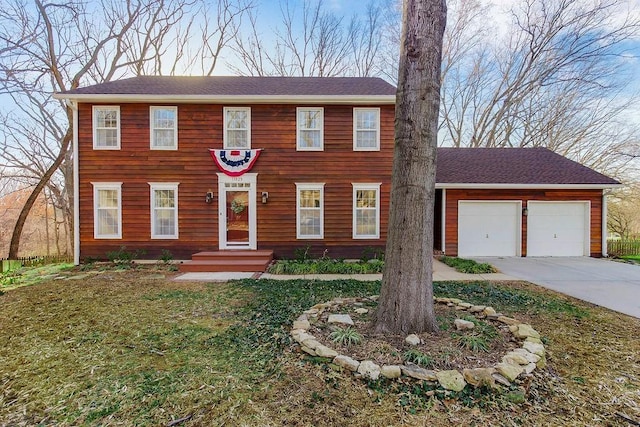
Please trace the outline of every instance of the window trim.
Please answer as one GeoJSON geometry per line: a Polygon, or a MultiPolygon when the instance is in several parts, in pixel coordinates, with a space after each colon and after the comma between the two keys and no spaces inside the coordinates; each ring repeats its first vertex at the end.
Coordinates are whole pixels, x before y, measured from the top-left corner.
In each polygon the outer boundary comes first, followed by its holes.
{"type": "MultiPolygon", "coordinates": [[[[223,107],[223,148],[228,149],[247,150],[251,149],[251,107],[223,107]],[[247,111],[247,147],[239,147],[229,146],[227,133],[229,129],[228,130],[227,123],[227,111],[247,111]]],[[[238,130],[245,130],[243,129],[235,129],[238,130]]]]}
{"type": "Polygon", "coordinates": [[[380,151],[380,107],[369,107],[363,108],[353,107],[353,151],[380,151]],[[358,138],[357,140],[358,131],[372,131],[369,129],[357,129],[357,113],[361,111],[372,111],[376,113],[376,147],[359,147],[358,144],[358,138]]]}
{"type": "Polygon", "coordinates": [[[302,239],[317,240],[324,239],[324,189],[325,183],[295,183],[296,187],[296,239],[302,239]],[[300,190],[320,190],[320,204],[319,208],[320,212],[320,231],[319,235],[305,235],[301,234],[300,220],[301,216],[300,199],[300,190]]]}
{"type": "Polygon", "coordinates": [[[121,121],[120,106],[116,105],[94,105],[92,108],[92,122],[93,150],[121,150],[121,121]],[[110,128],[97,128],[97,122],[96,115],[99,110],[115,110],[117,114],[116,138],[117,142],[116,146],[97,146],[97,139],[98,141],[97,134],[99,129],[112,129],[110,128]]]}
{"type": "Polygon", "coordinates": [[[380,202],[381,196],[380,191],[381,183],[352,183],[353,190],[352,197],[352,239],[380,239],[380,202]],[[376,205],[375,209],[376,217],[376,234],[360,235],[357,232],[357,209],[366,209],[370,210],[372,208],[357,208],[357,190],[376,190],[376,205]]]}
{"type": "Polygon", "coordinates": [[[122,230],[123,226],[122,219],[122,182],[92,182],[93,188],[93,212],[94,234],[94,239],[122,239],[122,230]],[[114,234],[105,234],[103,235],[99,234],[98,221],[97,222],[98,214],[98,204],[99,198],[97,193],[101,190],[117,190],[117,199],[118,204],[117,208],[118,212],[118,233],[114,234]]]}
{"type": "Polygon", "coordinates": [[[150,211],[150,227],[151,239],[179,239],[178,199],[178,189],[179,183],[175,182],[149,182],[150,190],[150,205],[149,203],[150,211]],[[175,205],[173,209],[175,213],[174,222],[174,227],[175,233],[171,235],[164,235],[155,233],[156,223],[156,216],[155,197],[154,193],[158,190],[170,190],[174,191],[174,203],[175,205]]]}
{"type": "Polygon", "coordinates": [[[296,107],[296,151],[324,151],[324,107],[296,107]],[[315,129],[303,128],[299,115],[301,111],[320,111],[320,125],[319,129],[315,129]],[[320,131],[320,147],[304,147],[300,145],[301,139],[301,131],[320,131]]]}
{"type": "Polygon", "coordinates": [[[178,149],[178,106],[150,106],[149,122],[150,138],[150,150],[159,150],[170,151],[178,149]],[[174,124],[174,128],[155,128],[154,113],[157,110],[169,110],[173,111],[175,115],[174,124]],[[159,146],[155,145],[155,141],[154,137],[156,129],[171,129],[174,131],[173,144],[172,146],[159,146]]]}

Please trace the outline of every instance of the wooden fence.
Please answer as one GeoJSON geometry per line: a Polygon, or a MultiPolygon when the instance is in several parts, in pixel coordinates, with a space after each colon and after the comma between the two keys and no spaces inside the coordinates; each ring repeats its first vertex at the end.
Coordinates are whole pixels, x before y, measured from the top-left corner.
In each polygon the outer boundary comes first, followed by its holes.
{"type": "Polygon", "coordinates": [[[53,255],[51,256],[42,256],[20,257],[16,260],[9,260],[5,258],[0,258],[1,269],[0,272],[3,272],[15,269],[21,267],[31,267],[40,266],[57,263],[69,263],[73,262],[73,257],[70,255],[53,255]]]}
{"type": "Polygon", "coordinates": [[[636,255],[640,255],[640,240],[608,240],[607,242],[608,254],[617,256],[636,255]]]}

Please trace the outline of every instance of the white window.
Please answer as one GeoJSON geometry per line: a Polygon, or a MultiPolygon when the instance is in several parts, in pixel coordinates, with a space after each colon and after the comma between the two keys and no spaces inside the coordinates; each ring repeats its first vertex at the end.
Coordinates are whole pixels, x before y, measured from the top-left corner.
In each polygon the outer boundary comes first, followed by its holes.
{"type": "Polygon", "coordinates": [[[223,141],[225,149],[251,149],[251,109],[248,107],[224,107],[224,132],[223,141]]]}
{"type": "Polygon", "coordinates": [[[151,190],[151,239],[178,239],[178,183],[149,183],[151,190]]]}
{"type": "Polygon", "coordinates": [[[377,239],[380,235],[380,183],[375,184],[353,184],[353,239],[377,239]]]}
{"type": "Polygon", "coordinates": [[[177,150],[177,107],[170,107],[150,106],[150,148],[161,150],[177,150]]]}
{"type": "Polygon", "coordinates": [[[324,230],[323,227],[323,219],[324,215],[323,208],[323,194],[324,184],[302,184],[296,183],[297,193],[297,239],[322,239],[324,230]]]}
{"type": "Polygon", "coordinates": [[[380,108],[354,108],[353,113],[353,149],[356,151],[380,151],[380,108]]]}
{"type": "Polygon", "coordinates": [[[302,151],[323,151],[323,108],[299,107],[297,109],[297,150],[302,151]]]}
{"type": "Polygon", "coordinates": [[[120,110],[119,106],[93,106],[93,149],[107,149],[120,150],[120,110]]]}
{"type": "Polygon", "coordinates": [[[94,198],[94,239],[122,239],[122,233],[121,183],[92,183],[94,190],[93,194],[94,198]]]}

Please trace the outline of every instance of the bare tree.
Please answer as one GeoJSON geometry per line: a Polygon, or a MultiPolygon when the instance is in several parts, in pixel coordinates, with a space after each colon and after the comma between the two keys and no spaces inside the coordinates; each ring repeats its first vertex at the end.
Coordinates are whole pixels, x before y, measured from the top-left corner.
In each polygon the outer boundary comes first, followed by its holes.
{"type": "Polygon", "coordinates": [[[444,0],[405,0],[403,11],[403,24],[396,105],[395,132],[395,142],[390,203],[390,212],[383,278],[379,303],[374,320],[374,330],[382,333],[405,334],[413,332],[437,331],[433,302],[432,269],[433,259],[433,216],[435,192],[436,159],[443,36],[446,20],[446,6],[444,0]]]}
{"type": "Polygon", "coordinates": [[[36,0],[34,6],[15,0],[4,4],[0,12],[0,93],[13,99],[13,110],[2,113],[2,130],[6,143],[0,153],[0,166],[33,189],[22,210],[13,231],[9,255],[12,259],[17,257],[22,230],[27,217],[39,194],[47,186],[64,216],[65,229],[72,230],[71,208],[73,204],[71,192],[67,192],[72,186],[72,106],[52,99],[52,93],[73,89],[82,84],[100,83],[132,75],[187,72],[199,66],[198,72],[210,74],[215,68],[223,48],[234,35],[240,19],[252,6],[249,0],[222,0],[215,11],[210,11],[210,2],[203,0],[103,0],[98,8],[87,1],[50,3],[43,0],[36,0]]]}
{"type": "Polygon", "coordinates": [[[380,25],[384,11],[380,6],[373,2],[368,5],[364,18],[353,16],[347,25],[345,17],[326,10],[322,1],[304,0],[300,9],[299,4],[284,0],[279,3],[281,15],[281,21],[275,25],[261,23],[258,17],[260,11],[254,10],[250,13],[249,24],[243,30],[239,30],[234,45],[238,61],[228,63],[228,68],[241,75],[315,76],[326,77],[351,75],[360,76],[371,76],[379,73],[381,64],[378,55],[383,39],[383,29],[380,25]],[[271,27],[271,31],[264,33],[265,26],[271,27]]]}
{"type": "Polygon", "coordinates": [[[629,79],[624,73],[624,43],[640,34],[640,21],[625,8],[625,0],[605,0],[593,2],[574,0],[523,0],[514,4],[509,25],[502,40],[497,29],[488,34],[485,23],[487,12],[476,0],[457,0],[452,24],[447,31],[443,69],[443,96],[441,129],[444,144],[456,146],[511,147],[545,146],[561,154],[600,170],[615,171],[626,163],[624,159],[616,155],[617,146],[627,144],[637,130],[620,124],[622,114],[635,100],[622,96],[629,79]]]}
{"type": "Polygon", "coordinates": [[[607,226],[609,232],[617,234],[621,239],[628,239],[640,236],[640,217],[637,212],[640,212],[640,185],[636,183],[617,191],[609,197],[608,209],[607,226]]]}

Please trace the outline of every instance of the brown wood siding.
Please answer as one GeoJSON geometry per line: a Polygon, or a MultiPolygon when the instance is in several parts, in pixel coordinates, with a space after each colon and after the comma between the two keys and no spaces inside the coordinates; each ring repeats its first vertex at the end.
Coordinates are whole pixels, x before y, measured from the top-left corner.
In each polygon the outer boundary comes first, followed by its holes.
{"type": "MultiPolygon", "coordinates": [[[[471,190],[447,189],[446,194],[445,254],[456,257],[458,253],[458,202],[466,200],[521,200],[524,208],[528,201],[589,201],[591,206],[590,217],[590,257],[601,257],[602,251],[602,190],[596,190],[471,190]]],[[[521,238],[522,246],[522,256],[526,256],[527,244],[527,216],[522,217],[522,234],[521,238]]]]}
{"type": "MultiPolygon", "coordinates": [[[[144,250],[146,258],[157,258],[163,249],[169,250],[176,259],[188,258],[193,252],[218,249],[218,170],[208,153],[209,148],[223,148],[222,105],[178,105],[178,151],[150,150],[149,111],[150,104],[120,104],[121,150],[92,150],[92,104],[79,104],[80,229],[81,258],[104,258],[107,252],[126,246],[128,250],[144,250]],[[93,182],[122,182],[122,239],[93,239],[93,182]],[[179,240],[151,240],[150,191],[149,182],[178,182],[179,240]],[[209,189],[215,193],[214,203],[206,204],[203,198],[209,189]]],[[[316,255],[328,248],[330,256],[359,257],[366,247],[383,247],[386,237],[393,143],[394,106],[381,106],[381,150],[376,152],[353,152],[353,105],[324,105],[324,152],[296,152],[296,105],[249,105],[251,109],[251,147],[264,149],[251,172],[257,173],[257,239],[259,248],[274,249],[277,256],[292,256],[294,249],[310,245],[316,255]],[[364,240],[352,239],[352,183],[381,183],[380,239],[364,240]],[[324,183],[324,240],[296,240],[296,183],[324,183]],[[269,192],[268,204],[260,204],[260,193],[269,192]]]]}

